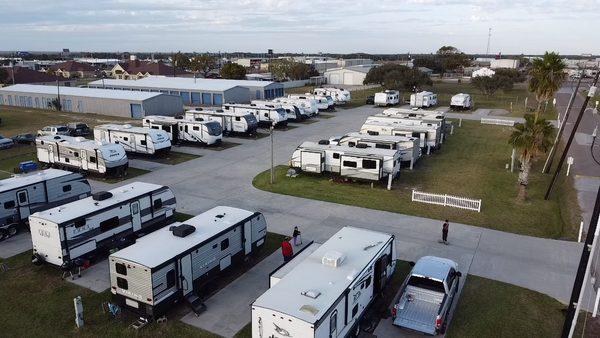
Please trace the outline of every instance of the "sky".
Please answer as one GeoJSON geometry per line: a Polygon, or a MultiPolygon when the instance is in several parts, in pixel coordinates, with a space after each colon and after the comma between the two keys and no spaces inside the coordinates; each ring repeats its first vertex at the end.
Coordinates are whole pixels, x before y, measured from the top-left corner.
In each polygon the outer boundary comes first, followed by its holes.
{"type": "Polygon", "coordinates": [[[488,39],[488,29],[492,28],[489,53],[518,54],[540,54],[549,49],[563,54],[600,53],[600,0],[546,0],[542,1],[476,0],[234,0],[135,0],[0,0],[0,50],[37,51],[57,51],[68,47],[71,51],[218,52],[265,52],[271,48],[275,52],[322,53],[433,53],[442,45],[452,45],[467,53],[485,53],[488,39]]]}

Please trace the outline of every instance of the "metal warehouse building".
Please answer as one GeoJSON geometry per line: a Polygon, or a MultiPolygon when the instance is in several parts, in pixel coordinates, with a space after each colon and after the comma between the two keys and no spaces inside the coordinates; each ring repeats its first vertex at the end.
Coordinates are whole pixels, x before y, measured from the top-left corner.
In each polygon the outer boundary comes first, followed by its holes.
{"type": "Polygon", "coordinates": [[[366,65],[358,65],[347,67],[334,68],[326,70],[324,73],[328,84],[339,85],[363,85],[363,82],[367,74],[375,65],[370,64],[366,65]]]}
{"type": "Polygon", "coordinates": [[[146,115],[176,115],[183,112],[182,99],[178,96],[159,93],[135,92],[124,90],[111,90],[87,88],[65,87],[38,85],[19,84],[11,86],[0,88],[0,105],[4,105],[35,108],[47,108],[52,100],[56,99],[59,92],[63,111],[86,113],[94,113],[113,116],[140,118],[146,115]]]}
{"type": "Polygon", "coordinates": [[[154,76],[150,76],[136,80],[120,80],[108,79],[95,81],[88,84],[89,87],[98,88],[107,88],[136,90],[167,93],[181,96],[184,105],[220,105],[224,103],[246,103],[254,99],[271,99],[285,95],[282,83],[266,81],[238,80],[214,79],[174,77],[154,76]]]}

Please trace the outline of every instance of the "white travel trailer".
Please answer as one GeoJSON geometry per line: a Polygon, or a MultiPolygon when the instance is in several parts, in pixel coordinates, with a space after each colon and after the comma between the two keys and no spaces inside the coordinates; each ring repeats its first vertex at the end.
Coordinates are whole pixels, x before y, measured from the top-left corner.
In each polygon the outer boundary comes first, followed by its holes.
{"type": "Polygon", "coordinates": [[[128,124],[123,125],[111,124],[105,124],[94,127],[94,139],[99,142],[113,143],[122,145],[126,152],[136,153],[150,155],[160,155],[167,154],[171,148],[171,141],[167,132],[160,130],[132,126],[128,124]]]}
{"type": "Polygon", "coordinates": [[[395,270],[396,264],[396,253],[393,235],[360,228],[344,227],[298,264],[252,303],[252,338],[284,337],[323,338],[358,336],[361,330],[361,321],[368,308],[386,287],[395,270]]]}
{"type": "Polygon", "coordinates": [[[288,103],[270,101],[262,100],[252,100],[251,103],[252,104],[263,107],[276,108],[281,108],[285,110],[286,116],[288,120],[300,121],[308,118],[308,115],[302,113],[300,109],[296,106],[292,104],[288,103]]]}
{"type": "Polygon", "coordinates": [[[408,113],[406,112],[397,112],[394,114],[390,114],[390,109],[382,113],[373,115],[367,118],[368,121],[377,121],[387,123],[417,124],[425,123],[440,126],[439,144],[441,144],[445,140],[446,130],[450,125],[450,124],[446,122],[445,115],[434,111],[419,110],[408,113]]]}
{"type": "Polygon", "coordinates": [[[258,127],[258,122],[254,115],[250,113],[244,113],[228,111],[226,112],[220,109],[214,110],[205,110],[201,108],[197,108],[195,109],[186,111],[185,118],[189,120],[200,121],[214,121],[219,123],[222,129],[225,134],[233,133],[248,134],[255,134],[258,127]]]}
{"type": "Polygon", "coordinates": [[[263,107],[252,104],[224,104],[222,109],[226,112],[245,113],[250,113],[254,115],[257,120],[259,124],[276,126],[280,125],[287,126],[287,117],[284,109],[280,108],[263,107]]]}
{"type": "Polygon", "coordinates": [[[260,213],[230,207],[218,206],[182,223],[177,222],[140,239],[132,245],[109,256],[111,291],[119,304],[138,313],[149,320],[161,316],[177,302],[185,300],[197,314],[205,308],[201,301],[203,287],[223,270],[241,263],[264,245],[267,228],[264,216],[260,213]]]}
{"type": "Polygon", "coordinates": [[[350,178],[378,181],[389,176],[394,178],[399,174],[401,158],[399,150],[373,148],[369,148],[365,145],[361,145],[353,147],[329,144],[329,141],[320,141],[319,143],[313,142],[303,142],[294,152],[290,161],[290,166],[307,172],[318,173],[329,172],[350,178]]]}
{"type": "Polygon", "coordinates": [[[338,88],[328,87],[321,88],[315,88],[313,91],[314,94],[324,96],[329,96],[333,99],[335,104],[345,104],[351,100],[351,93],[347,90],[338,88]]]}
{"type": "MultiPolygon", "coordinates": [[[[136,238],[151,232],[169,223],[174,217],[176,202],[174,194],[168,187],[149,183],[135,182],[109,191],[95,193],[91,196],[68,204],[32,214],[29,218],[33,247],[33,262],[37,264],[46,263],[64,267],[72,264],[75,259],[89,257],[98,253],[129,244],[136,238]]],[[[163,243],[157,242],[154,246],[159,246],[163,243]]]]}
{"type": "Polygon", "coordinates": [[[400,101],[400,95],[399,91],[393,90],[386,90],[383,92],[379,92],[375,93],[374,98],[374,104],[378,106],[386,106],[395,105],[399,103],[400,101]]]}
{"type": "Polygon", "coordinates": [[[305,119],[315,115],[318,111],[315,101],[302,100],[284,97],[280,97],[272,100],[272,103],[280,104],[284,107],[288,107],[292,106],[298,109],[299,113],[300,113],[301,119],[305,119]],[[314,106],[311,106],[310,103],[314,103],[314,106]]]}
{"type": "Polygon", "coordinates": [[[195,142],[207,145],[211,145],[220,143],[222,139],[222,128],[218,122],[210,121],[197,121],[165,116],[147,116],[143,118],[143,126],[147,128],[162,130],[168,133],[172,143],[179,143],[183,141],[191,142],[195,142]]]}
{"type": "Polygon", "coordinates": [[[414,137],[387,135],[371,135],[354,132],[335,139],[333,143],[344,146],[355,147],[359,144],[365,144],[370,148],[388,149],[397,150],[400,152],[400,158],[402,162],[410,162],[410,167],[412,170],[413,164],[421,157],[421,149],[419,145],[420,141],[419,138],[414,137]]]}
{"type": "Polygon", "coordinates": [[[314,100],[316,104],[316,106],[319,111],[323,111],[330,110],[333,108],[333,99],[322,96],[316,95],[309,93],[305,93],[307,94],[289,94],[288,97],[289,98],[297,99],[302,100],[314,100]]]}
{"type": "Polygon", "coordinates": [[[106,143],[89,140],[82,137],[74,137],[59,135],[52,136],[41,136],[36,138],[36,149],[38,161],[52,167],[74,170],[113,176],[118,176],[126,173],[128,166],[128,159],[125,151],[122,145],[118,144],[106,143]]]}
{"type": "Polygon", "coordinates": [[[467,110],[471,109],[473,104],[471,96],[469,94],[461,93],[460,93],[453,96],[452,95],[450,106],[451,109],[460,110],[467,110]]]}
{"type": "Polygon", "coordinates": [[[90,186],[86,179],[80,174],[54,169],[48,169],[39,172],[11,177],[0,181],[0,227],[0,241],[17,234],[22,226],[28,223],[28,218],[30,214],[90,196],[90,186]]]}
{"type": "Polygon", "coordinates": [[[410,106],[413,107],[430,107],[436,105],[437,105],[437,94],[435,94],[431,92],[426,91],[422,91],[422,92],[411,94],[410,101],[410,106]]]}
{"type": "Polygon", "coordinates": [[[428,148],[428,153],[430,149],[437,149],[441,144],[442,127],[437,123],[431,123],[416,121],[406,121],[403,123],[397,123],[368,120],[361,126],[360,133],[372,135],[390,135],[411,136],[419,139],[419,144],[421,148],[428,148]]]}

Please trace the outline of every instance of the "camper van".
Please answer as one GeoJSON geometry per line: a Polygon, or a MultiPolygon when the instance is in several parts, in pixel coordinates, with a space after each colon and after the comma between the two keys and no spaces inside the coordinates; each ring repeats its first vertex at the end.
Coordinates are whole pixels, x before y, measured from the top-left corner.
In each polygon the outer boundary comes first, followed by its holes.
{"type": "Polygon", "coordinates": [[[290,166],[294,168],[298,168],[306,172],[317,173],[329,172],[350,178],[378,181],[391,175],[393,179],[400,173],[400,151],[389,149],[370,148],[365,145],[359,145],[354,147],[333,145],[328,141],[324,140],[317,142],[304,142],[294,151],[290,161],[290,166]]]}
{"type": "Polygon", "coordinates": [[[316,95],[309,93],[305,94],[289,94],[288,97],[289,98],[301,100],[314,100],[316,104],[318,111],[325,111],[333,109],[333,100],[323,96],[316,95]]]}
{"type": "Polygon", "coordinates": [[[386,90],[383,92],[379,92],[375,93],[374,100],[374,104],[378,106],[386,106],[397,105],[400,101],[400,95],[399,91],[393,90],[386,90]]]}
{"type": "Polygon", "coordinates": [[[250,103],[262,107],[277,108],[281,108],[285,110],[286,116],[288,120],[301,121],[309,117],[308,115],[302,113],[300,109],[296,106],[292,104],[288,103],[278,102],[263,100],[254,100],[250,103]]]}
{"type": "Polygon", "coordinates": [[[298,112],[300,113],[300,119],[306,119],[318,113],[318,110],[314,101],[300,100],[291,98],[282,97],[271,100],[270,102],[276,104],[280,104],[284,107],[291,107],[291,106],[295,107],[294,111],[299,110],[296,113],[296,117],[298,112]],[[310,105],[311,102],[314,103],[314,107],[310,105]]]}
{"type": "Polygon", "coordinates": [[[171,147],[171,143],[168,132],[161,130],[139,127],[135,127],[128,124],[123,125],[111,124],[105,124],[94,127],[94,139],[98,142],[102,142],[118,144],[122,145],[126,152],[150,155],[163,155],[168,153],[171,147]]]}
{"type": "Polygon", "coordinates": [[[467,110],[471,109],[473,104],[471,96],[468,94],[462,93],[461,93],[454,95],[451,99],[450,108],[454,110],[467,110]]]}
{"type": "Polygon", "coordinates": [[[437,105],[437,94],[435,94],[431,92],[426,91],[422,91],[417,93],[411,94],[410,101],[410,106],[413,107],[429,107],[437,105]]]}
{"type": "Polygon", "coordinates": [[[257,120],[259,124],[270,126],[277,126],[281,125],[283,126],[287,125],[287,117],[284,109],[280,108],[263,107],[253,104],[224,104],[222,109],[226,112],[245,113],[250,113],[254,115],[257,120]]]}
{"type": "Polygon", "coordinates": [[[357,132],[353,132],[338,138],[330,139],[331,144],[355,147],[359,144],[366,144],[369,148],[388,149],[396,150],[400,151],[400,158],[402,162],[410,162],[411,170],[413,164],[421,157],[421,149],[419,145],[420,138],[403,136],[383,135],[376,135],[362,134],[357,132]]]}
{"type": "Polygon", "coordinates": [[[201,108],[198,108],[186,111],[185,116],[186,120],[201,121],[199,122],[210,121],[218,122],[221,126],[223,133],[227,134],[231,133],[248,134],[255,134],[258,127],[258,122],[254,115],[249,113],[241,113],[228,111],[226,112],[221,109],[213,110],[205,110],[201,108]]]}
{"type": "Polygon", "coordinates": [[[324,96],[331,96],[334,101],[335,105],[341,104],[345,104],[351,100],[351,95],[348,90],[330,87],[325,87],[321,88],[315,88],[313,91],[314,94],[324,96]]]}
{"type": "Polygon", "coordinates": [[[361,330],[361,320],[368,309],[387,286],[395,270],[396,264],[396,253],[393,235],[360,228],[344,227],[295,266],[252,303],[252,338],[285,337],[318,338],[347,337],[357,337],[361,330]]]}
{"type": "Polygon", "coordinates": [[[55,206],[71,202],[86,197],[90,195],[90,186],[86,179],[80,174],[56,169],[48,169],[39,172],[11,177],[0,181],[0,227],[0,241],[17,234],[22,226],[28,223],[28,216],[33,213],[51,208],[55,206]]]}
{"type": "Polygon", "coordinates": [[[360,133],[371,135],[392,135],[409,136],[419,138],[419,144],[421,148],[437,149],[441,145],[442,127],[437,123],[431,123],[416,121],[407,121],[395,123],[391,122],[385,122],[369,119],[361,126],[360,133]]]}
{"type": "MultiPolygon", "coordinates": [[[[54,208],[32,214],[29,218],[33,247],[33,262],[37,264],[46,263],[58,266],[69,266],[75,259],[89,257],[103,250],[106,251],[128,244],[136,238],[153,231],[169,223],[174,217],[176,202],[174,194],[168,187],[149,183],[135,182],[109,191],[98,192],[89,197],[54,208]]],[[[154,246],[163,245],[158,241],[154,246]]]]}
{"type": "Polygon", "coordinates": [[[162,130],[168,133],[172,143],[179,143],[183,141],[190,142],[195,142],[207,145],[211,145],[220,143],[222,139],[222,128],[218,122],[210,121],[205,121],[203,122],[165,116],[147,116],[143,118],[143,126],[147,128],[162,130]]]}
{"type": "Polygon", "coordinates": [[[264,245],[267,229],[265,218],[261,213],[223,206],[218,206],[188,220],[182,223],[177,222],[142,238],[130,246],[109,256],[109,265],[111,290],[117,303],[139,314],[149,320],[161,316],[178,301],[186,301],[197,314],[204,308],[201,299],[204,286],[222,271],[240,264],[247,257],[255,253],[264,245]]]}
{"type": "Polygon", "coordinates": [[[119,176],[126,173],[128,166],[128,159],[125,151],[122,145],[94,141],[86,139],[82,137],[75,137],[59,135],[52,136],[41,136],[36,138],[36,149],[38,161],[43,163],[48,166],[111,176],[119,176]]]}

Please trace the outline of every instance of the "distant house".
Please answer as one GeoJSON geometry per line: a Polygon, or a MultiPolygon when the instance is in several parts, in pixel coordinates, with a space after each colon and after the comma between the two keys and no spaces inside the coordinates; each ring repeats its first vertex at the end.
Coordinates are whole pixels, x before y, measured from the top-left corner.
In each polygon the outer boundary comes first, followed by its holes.
{"type": "Polygon", "coordinates": [[[327,84],[338,85],[363,85],[363,82],[367,74],[375,65],[372,64],[368,65],[359,65],[347,67],[342,67],[329,69],[325,71],[323,75],[327,80],[327,84]]]}
{"type": "Polygon", "coordinates": [[[156,75],[171,76],[175,75],[180,76],[190,76],[193,74],[182,70],[176,69],[174,74],[173,67],[164,63],[163,61],[142,61],[135,59],[137,60],[130,60],[125,63],[119,63],[114,66],[111,71],[112,77],[116,79],[132,80],[140,79],[152,75],[156,75]]]}
{"type": "Polygon", "coordinates": [[[30,69],[26,67],[6,67],[4,68],[7,72],[7,77],[4,79],[0,79],[0,86],[4,85],[21,84],[56,85],[57,79],[61,86],[71,86],[72,81],[65,79],[65,78],[30,69]]]}
{"type": "Polygon", "coordinates": [[[495,71],[485,67],[477,70],[473,71],[471,77],[473,78],[483,76],[488,77],[492,77],[495,73],[495,71]]]}
{"type": "Polygon", "coordinates": [[[53,65],[51,68],[57,76],[61,76],[67,78],[74,78],[93,77],[96,73],[96,69],[88,63],[84,63],[71,60],[64,62],[53,65]]]}

